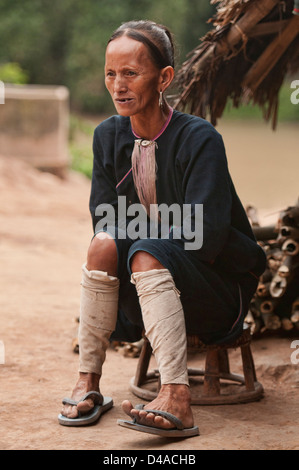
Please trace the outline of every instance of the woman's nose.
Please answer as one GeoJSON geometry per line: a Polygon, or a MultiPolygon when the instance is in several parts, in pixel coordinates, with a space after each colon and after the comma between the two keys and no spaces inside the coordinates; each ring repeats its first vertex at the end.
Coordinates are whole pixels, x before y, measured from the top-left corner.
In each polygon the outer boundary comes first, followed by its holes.
{"type": "Polygon", "coordinates": [[[127,90],[127,86],[126,81],[124,78],[125,77],[119,76],[118,75],[115,77],[114,86],[114,90],[117,94],[117,92],[122,92],[127,90]]]}

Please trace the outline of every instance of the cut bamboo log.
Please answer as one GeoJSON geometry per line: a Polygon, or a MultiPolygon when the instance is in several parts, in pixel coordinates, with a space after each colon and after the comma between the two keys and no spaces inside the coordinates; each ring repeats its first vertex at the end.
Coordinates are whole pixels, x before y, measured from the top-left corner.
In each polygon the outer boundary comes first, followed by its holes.
{"type": "Polygon", "coordinates": [[[298,254],[299,252],[299,243],[296,241],[291,239],[287,239],[283,244],[282,247],[282,251],[286,254],[292,256],[294,256],[298,254]]]}
{"type": "Polygon", "coordinates": [[[262,315],[264,323],[264,327],[262,327],[261,331],[270,330],[276,330],[280,328],[281,326],[281,322],[280,318],[276,315],[272,313],[267,313],[269,314],[264,314],[262,315]]]}
{"type": "Polygon", "coordinates": [[[292,227],[286,226],[282,226],[280,229],[280,235],[287,238],[288,237],[297,240],[299,240],[299,228],[292,227]]]}
{"type": "Polygon", "coordinates": [[[248,205],[246,208],[247,217],[249,218],[252,227],[259,227],[260,225],[259,219],[258,218],[257,209],[253,206],[248,205]]]}
{"type": "Polygon", "coordinates": [[[299,310],[296,310],[298,311],[294,311],[296,312],[292,314],[291,319],[292,322],[295,328],[299,329],[299,310]]]}
{"type": "Polygon", "coordinates": [[[286,279],[278,275],[280,274],[276,274],[273,278],[271,283],[270,284],[270,294],[275,298],[280,298],[286,291],[287,287],[287,283],[286,279]]]}
{"type": "Polygon", "coordinates": [[[297,205],[288,209],[285,211],[284,212],[281,219],[283,225],[299,228],[299,200],[297,204],[297,205]]]}
{"type": "Polygon", "coordinates": [[[275,227],[274,225],[268,226],[255,226],[255,224],[252,228],[254,234],[256,239],[260,241],[270,240],[273,239],[275,240],[277,237],[277,232],[275,231],[275,227]]]}
{"type": "Polygon", "coordinates": [[[250,327],[251,334],[254,335],[260,332],[262,332],[261,331],[263,327],[263,322],[261,318],[256,318],[255,317],[254,322],[250,327]]]}
{"type": "Polygon", "coordinates": [[[281,319],[281,325],[283,330],[288,331],[292,330],[294,327],[294,325],[290,319],[286,317],[285,317],[281,319]]]}
{"type": "Polygon", "coordinates": [[[278,269],[278,274],[282,277],[289,277],[291,273],[293,257],[289,255],[287,255],[282,262],[282,263],[278,269]]]}
{"type": "Polygon", "coordinates": [[[270,282],[266,283],[264,283],[260,282],[257,288],[256,292],[258,297],[265,297],[269,295],[270,282]]]}
{"type": "Polygon", "coordinates": [[[270,270],[270,269],[267,268],[261,276],[260,278],[260,282],[263,283],[269,283],[272,279],[273,276],[270,270]]]}
{"type": "MultiPolygon", "coordinates": [[[[276,303],[272,300],[274,299],[268,299],[264,301],[260,304],[260,307],[261,315],[264,319],[263,315],[265,315],[272,314],[274,310],[275,304],[276,303]]],[[[266,318],[268,318],[267,316],[266,318]]]]}
{"type": "Polygon", "coordinates": [[[297,298],[293,303],[292,305],[291,320],[295,327],[299,329],[299,298],[297,298]]]}
{"type": "Polygon", "coordinates": [[[273,258],[269,258],[268,260],[268,264],[269,268],[273,271],[277,271],[279,269],[281,262],[282,261],[273,258]]]}

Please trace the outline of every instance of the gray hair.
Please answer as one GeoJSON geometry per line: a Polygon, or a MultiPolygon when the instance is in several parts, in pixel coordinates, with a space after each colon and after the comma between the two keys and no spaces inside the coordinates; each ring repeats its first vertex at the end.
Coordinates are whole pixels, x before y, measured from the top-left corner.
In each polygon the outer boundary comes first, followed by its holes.
{"type": "Polygon", "coordinates": [[[134,20],[122,24],[119,28],[114,31],[108,42],[108,44],[112,41],[122,36],[126,36],[143,43],[148,49],[155,65],[160,69],[169,66],[174,67],[174,46],[172,36],[167,27],[148,20],[134,20]]]}

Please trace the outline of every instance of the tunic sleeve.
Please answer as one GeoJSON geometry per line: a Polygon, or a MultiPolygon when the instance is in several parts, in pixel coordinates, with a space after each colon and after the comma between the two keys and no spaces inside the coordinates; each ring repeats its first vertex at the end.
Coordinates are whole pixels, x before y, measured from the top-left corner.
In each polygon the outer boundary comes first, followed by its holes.
{"type": "Polygon", "coordinates": [[[104,215],[97,215],[97,208],[101,205],[109,205],[116,210],[117,206],[117,199],[115,175],[113,164],[113,149],[111,143],[110,133],[114,133],[112,129],[102,129],[99,125],[94,132],[93,143],[93,168],[90,199],[89,204],[93,228],[95,230],[97,224],[104,215]]]}

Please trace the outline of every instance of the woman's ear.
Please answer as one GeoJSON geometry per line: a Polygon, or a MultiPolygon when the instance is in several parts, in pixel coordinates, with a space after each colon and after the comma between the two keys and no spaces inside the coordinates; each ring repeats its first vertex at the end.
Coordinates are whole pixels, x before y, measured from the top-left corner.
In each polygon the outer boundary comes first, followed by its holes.
{"type": "Polygon", "coordinates": [[[167,66],[160,71],[159,90],[160,91],[164,92],[170,85],[172,83],[174,76],[174,70],[172,66],[167,66]]]}

